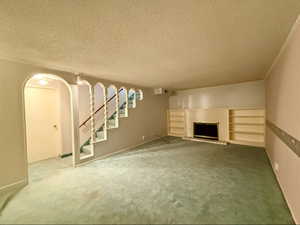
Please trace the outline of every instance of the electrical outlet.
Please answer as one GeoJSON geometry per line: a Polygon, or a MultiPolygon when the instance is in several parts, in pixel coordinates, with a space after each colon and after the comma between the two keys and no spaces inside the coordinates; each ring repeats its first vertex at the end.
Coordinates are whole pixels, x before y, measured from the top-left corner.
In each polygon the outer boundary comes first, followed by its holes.
{"type": "Polygon", "coordinates": [[[274,164],[274,168],[277,173],[279,170],[279,165],[276,161],[274,164]]]}

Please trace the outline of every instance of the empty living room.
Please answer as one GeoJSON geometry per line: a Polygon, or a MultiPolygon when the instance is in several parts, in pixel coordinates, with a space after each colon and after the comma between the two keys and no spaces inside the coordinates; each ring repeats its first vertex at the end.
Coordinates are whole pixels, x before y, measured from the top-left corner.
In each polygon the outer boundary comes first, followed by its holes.
{"type": "Polygon", "coordinates": [[[0,224],[300,224],[300,0],[0,0],[0,224]]]}

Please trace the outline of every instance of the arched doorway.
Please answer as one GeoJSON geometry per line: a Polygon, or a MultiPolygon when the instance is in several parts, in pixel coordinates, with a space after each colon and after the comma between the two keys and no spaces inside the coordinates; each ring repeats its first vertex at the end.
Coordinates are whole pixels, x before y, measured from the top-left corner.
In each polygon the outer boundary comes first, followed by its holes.
{"type": "Polygon", "coordinates": [[[136,95],[136,99],[140,101],[142,101],[144,97],[143,94],[143,92],[140,88],[138,91],[137,89],[136,95]]]}
{"type": "Polygon", "coordinates": [[[125,87],[121,87],[119,90],[119,117],[128,117],[128,98],[127,89],[125,87]]]}
{"type": "Polygon", "coordinates": [[[130,90],[129,88],[128,95],[128,108],[136,108],[136,94],[135,90],[131,88],[130,90]]]}
{"type": "Polygon", "coordinates": [[[106,91],[105,86],[101,83],[98,82],[94,87],[94,115],[95,135],[95,142],[99,142],[103,141],[107,139],[107,120],[106,116],[107,112],[106,103],[106,91]]]}
{"type": "Polygon", "coordinates": [[[79,159],[81,160],[89,158],[94,156],[94,141],[95,143],[94,136],[94,114],[93,110],[94,110],[93,102],[92,98],[93,98],[92,86],[88,81],[84,80],[80,80],[77,84],[78,97],[77,102],[78,106],[79,132],[79,137],[80,155],[79,159]]]}
{"type": "Polygon", "coordinates": [[[118,110],[118,93],[117,89],[114,85],[110,85],[107,89],[107,98],[106,102],[107,108],[107,118],[108,128],[110,129],[119,127],[118,126],[118,117],[119,119],[118,110]]]}
{"type": "Polygon", "coordinates": [[[75,146],[74,143],[74,127],[72,101],[72,93],[70,85],[63,79],[58,76],[50,74],[37,74],[28,79],[23,88],[24,100],[25,124],[26,144],[27,162],[29,165],[49,160],[64,160],[64,165],[74,165],[75,146]]]}

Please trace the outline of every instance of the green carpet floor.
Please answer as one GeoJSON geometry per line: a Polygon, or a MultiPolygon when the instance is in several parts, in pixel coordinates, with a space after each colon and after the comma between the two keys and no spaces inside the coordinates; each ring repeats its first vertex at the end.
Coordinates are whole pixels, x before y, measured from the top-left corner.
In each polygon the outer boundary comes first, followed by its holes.
{"type": "Polygon", "coordinates": [[[41,224],[59,223],[96,224],[102,223],[107,224],[118,223],[129,224],[164,224],[169,223],[194,224],[292,224],[293,221],[263,149],[245,146],[233,145],[224,146],[204,143],[185,141],[178,139],[168,138],[155,141],[137,148],[132,151],[103,160],[97,161],[78,168],[71,168],[68,160],[53,159],[34,164],[30,168],[30,184],[15,195],[0,214],[0,223],[41,224]]]}

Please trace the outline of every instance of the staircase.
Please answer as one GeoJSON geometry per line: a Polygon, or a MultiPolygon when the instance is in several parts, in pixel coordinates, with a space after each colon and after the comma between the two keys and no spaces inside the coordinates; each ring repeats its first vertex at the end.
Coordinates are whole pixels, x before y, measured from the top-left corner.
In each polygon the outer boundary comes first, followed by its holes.
{"type": "MultiPolygon", "coordinates": [[[[117,94],[114,94],[113,96],[106,100],[106,102],[94,111],[93,115],[86,119],[79,127],[79,133],[83,132],[84,128],[91,120],[93,117],[95,126],[94,143],[95,143],[107,140],[107,131],[111,129],[116,129],[119,125],[119,118],[123,118],[128,117],[128,108],[135,108],[137,99],[136,98],[136,93],[130,93],[127,98],[127,92],[126,94],[126,98],[118,98],[121,92],[122,91],[126,91],[126,89],[120,89],[117,94]]],[[[90,136],[80,147],[81,156],[91,155],[92,139],[90,136]]]]}
{"type": "Polygon", "coordinates": [[[135,108],[136,106],[136,93],[132,93],[132,95],[131,93],[128,99],[128,108],[135,108]]]}

